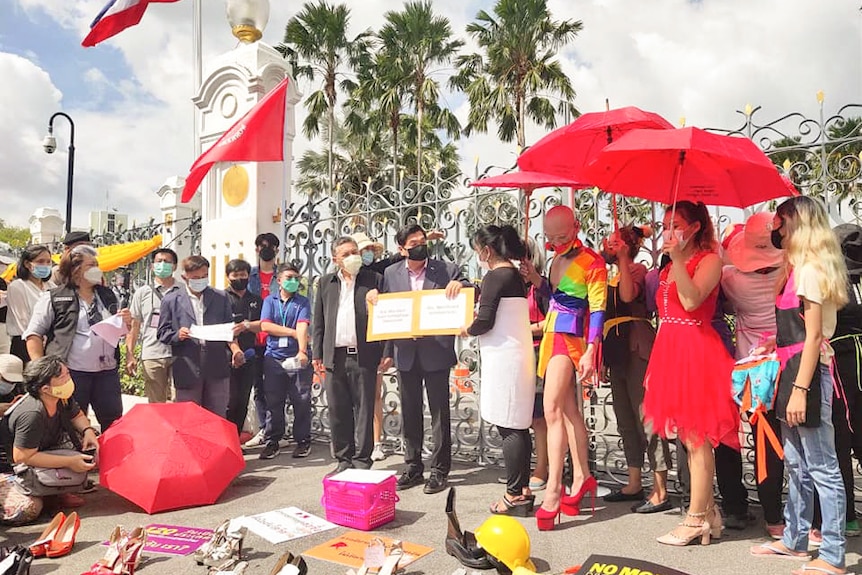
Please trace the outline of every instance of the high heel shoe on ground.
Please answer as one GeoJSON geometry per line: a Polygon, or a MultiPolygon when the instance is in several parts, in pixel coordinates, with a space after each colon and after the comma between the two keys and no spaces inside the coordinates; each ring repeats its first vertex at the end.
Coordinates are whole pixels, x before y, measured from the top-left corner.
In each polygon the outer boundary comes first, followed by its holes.
{"type": "Polygon", "coordinates": [[[109,575],[122,573],[124,547],[126,543],[126,539],[122,531],[120,526],[116,526],[110,535],[108,548],[103,558],[92,565],[89,570],[81,575],[109,575]]]}
{"type": "Polygon", "coordinates": [[[308,571],[307,565],[304,559],[301,555],[295,556],[290,552],[285,552],[279,559],[269,575],[307,575],[308,571]]]}
{"type": "Polygon", "coordinates": [[[398,571],[399,564],[404,555],[401,541],[394,541],[385,561],[378,571],[378,575],[392,575],[398,571]]]}
{"type": "Polygon", "coordinates": [[[511,501],[505,494],[502,500],[502,506],[499,500],[492,505],[489,510],[492,514],[522,517],[527,517],[533,512],[534,508],[535,496],[531,495],[521,497],[511,501]]]}
{"type": "Polygon", "coordinates": [[[73,512],[66,517],[57,531],[55,536],[48,545],[46,552],[46,556],[50,558],[55,558],[64,556],[70,553],[74,544],[77,533],[80,528],[80,520],[77,512],[73,512]]]}
{"type": "Polygon", "coordinates": [[[569,516],[579,516],[581,503],[587,493],[591,493],[591,511],[594,515],[595,509],[595,501],[598,488],[598,484],[594,476],[590,475],[583,482],[579,490],[576,494],[569,496],[561,495],[561,512],[569,516]]]}
{"type": "Polygon", "coordinates": [[[247,528],[236,523],[229,522],[221,542],[213,548],[211,548],[209,555],[202,560],[204,564],[211,567],[217,566],[230,558],[242,560],[242,546],[244,538],[247,532],[247,528]]]}
{"type": "Polygon", "coordinates": [[[535,512],[535,516],[538,530],[543,531],[550,531],[554,529],[556,524],[558,524],[561,511],[561,507],[557,507],[557,509],[552,511],[547,510],[540,506],[535,512]]]}
{"type": "Polygon", "coordinates": [[[709,545],[711,534],[715,529],[706,518],[708,512],[694,513],[688,512],[685,520],[677,525],[695,530],[689,537],[681,537],[671,532],[657,538],[658,543],[673,546],[682,547],[686,546],[699,537],[701,541],[701,545],[709,545]],[[702,523],[692,523],[689,518],[700,519],[702,523]]]}
{"type": "Polygon", "coordinates": [[[147,531],[142,527],[138,527],[129,533],[124,546],[122,567],[122,575],[133,575],[143,559],[143,553],[147,540],[147,531]]]}
{"type": "Polygon", "coordinates": [[[202,545],[193,553],[192,557],[199,565],[203,565],[206,558],[208,558],[217,547],[222,544],[226,533],[230,523],[230,520],[225,520],[214,530],[209,540],[202,545]]]}
{"type": "Polygon", "coordinates": [[[41,557],[46,554],[49,543],[55,538],[58,531],[66,517],[63,512],[59,512],[54,516],[52,520],[44,530],[37,540],[29,546],[30,551],[34,558],[41,557]]]}

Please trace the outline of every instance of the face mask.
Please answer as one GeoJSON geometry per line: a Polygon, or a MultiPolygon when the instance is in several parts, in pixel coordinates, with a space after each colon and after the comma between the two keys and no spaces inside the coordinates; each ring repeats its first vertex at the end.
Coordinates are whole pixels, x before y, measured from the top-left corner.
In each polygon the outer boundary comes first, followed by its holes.
{"type": "Polygon", "coordinates": [[[418,245],[408,249],[408,259],[412,261],[423,261],[428,259],[428,246],[424,244],[422,245],[418,245]]]}
{"type": "Polygon", "coordinates": [[[52,272],[51,266],[47,265],[34,265],[32,269],[32,273],[36,278],[41,279],[46,279],[50,277],[52,272]]]}
{"type": "Polygon", "coordinates": [[[479,265],[480,269],[484,271],[489,271],[490,269],[490,264],[488,259],[483,260],[481,254],[477,254],[477,258],[479,265]]]}
{"type": "Polygon", "coordinates": [[[370,265],[374,262],[375,256],[374,251],[367,250],[361,253],[361,260],[363,265],[370,265]]]}
{"type": "Polygon", "coordinates": [[[240,292],[246,290],[249,282],[249,278],[242,278],[238,279],[230,279],[230,287],[235,291],[240,292]]]}
{"type": "Polygon", "coordinates": [[[100,285],[102,282],[102,278],[103,276],[101,270],[97,267],[91,267],[85,271],[83,275],[83,279],[93,285],[100,285]]]}
{"type": "Polygon", "coordinates": [[[348,256],[343,259],[343,264],[344,270],[352,276],[356,274],[361,268],[363,264],[362,257],[357,254],[353,254],[348,256]]]}
{"type": "Polygon", "coordinates": [[[49,386],[48,394],[62,400],[67,400],[72,397],[75,389],[74,380],[70,379],[58,386],[49,386]]]}
{"type": "Polygon", "coordinates": [[[783,249],[782,245],[783,239],[780,233],[780,229],[776,229],[771,231],[770,237],[772,245],[777,249],[783,249]]]}
{"type": "Polygon", "coordinates": [[[163,261],[153,263],[153,268],[154,274],[159,278],[165,278],[170,277],[173,273],[173,264],[169,262],[163,261]]]}
{"type": "Polygon", "coordinates": [[[686,245],[688,240],[684,239],[684,230],[667,230],[662,233],[663,241],[667,242],[673,237],[675,237],[678,243],[678,249],[683,250],[686,245]]]}
{"type": "Polygon", "coordinates": [[[289,293],[294,293],[298,290],[300,282],[299,278],[289,278],[281,282],[281,286],[283,290],[289,293]]]}
{"type": "Polygon", "coordinates": [[[186,280],[190,289],[196,293],[200,293],[204,291],[209,285],[208,278],[199,278],[193,279],[191,278],[186,280]]]}
{"type": "Polygon", "coordinates": [[[561,244],[554,244],[550,242],[546,242],[546,250],[551,251],[559,255],[564,255],[573,249],[574,245],[574,239],[569,241],[561,244]]]}
{"type": "Polygon", "coordinates": [[[259,255],[260,259],[264,261],[272,261],[276,257],[275,250],[271,247],[267,246],[260,249],[259,255]]]}

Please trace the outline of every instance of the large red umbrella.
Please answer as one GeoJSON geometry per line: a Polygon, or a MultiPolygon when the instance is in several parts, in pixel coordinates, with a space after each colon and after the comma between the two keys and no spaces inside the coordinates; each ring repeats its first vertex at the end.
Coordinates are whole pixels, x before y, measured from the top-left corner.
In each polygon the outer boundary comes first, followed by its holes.
{"type": "Polygon", "coordinates": [[[624,134],[634,129],[673,129],[672,125],[660,115],[633,107],[626,107],[600,112],[585,113],[571,123],[548,134],[522,153],[518,159],[518,165],[521,169],[561,175],[577,180],[586,181],[583,177],[583,170],[598,154],[604,147],[620,138],[624,134]]]}
{"type": "Polygon", "coordinates": [[[716,134],[692,127],[669,130],[633,130],[605,148],[585,170],[584,175],[590,182],[607,191],[669,204],[682,200],[701,201],[706,204],[745,208],[756,203],[791,195],[777,168],[769,159],[750,139],[716,134]]]}
{"type": "Polygon", "coordinates": [[[149,513],[214,503],[245,465],[235,425],[193,403],[185,402],[162,404],[137,404],[100,437],[100,484],[138,505],[149,513]]]}
{"type": "Polygon", "coordinates": [[[526,204],[525,213],[525,240],[529,235],[529,210],[531,193],[536,189],[546,187],[585,187],[580,183],[567,177],[532,171],[518,171],[489,177],[474,181],[470,185],[474,187],[507,188],[517,188],[524,191],[526,204]]]}

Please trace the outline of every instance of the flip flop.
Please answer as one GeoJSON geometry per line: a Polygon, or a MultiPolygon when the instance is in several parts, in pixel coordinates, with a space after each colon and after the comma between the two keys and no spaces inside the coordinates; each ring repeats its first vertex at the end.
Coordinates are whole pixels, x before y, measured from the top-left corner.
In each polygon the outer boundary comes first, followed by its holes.
{"type": "Polygon", "coordinates": [[[750,555],[758,557],[772,557],[793,560],[800,560],[807,561],[812,558],[806,552],[786,550],[778,547],[771,543],[764,543],[764,544],[750,548],[750,555]]]}
{"type": "Polygon", "coordinates": [[[791,575],[813,575],[817,574],[834,575],[846,575],[846,571],[841,572],[826,568],[804,564],[801,568],[791,572],[791,575]]]}

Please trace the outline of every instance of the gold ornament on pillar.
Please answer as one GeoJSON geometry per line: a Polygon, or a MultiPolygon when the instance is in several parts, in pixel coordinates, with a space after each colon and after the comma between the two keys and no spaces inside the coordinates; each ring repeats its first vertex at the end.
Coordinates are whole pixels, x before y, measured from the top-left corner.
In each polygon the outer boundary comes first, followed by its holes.
{"type": "Polygon", "coordinates": [[[228,21],[231,26],[233,35],[244,43],[252,43],[261,39],[269,18],[270,10],[269,0],[226,0],[226,10],[228,21]]]}
{"type": "Polygon", "coordinates": [[[245,201],[248,196],[249,188],[249,178],[247,170],[242,165],[234,165],[225,172],[222,183],[222,195],[225,202],[228,206],[235,207],[239,206],[245,201]]]}

